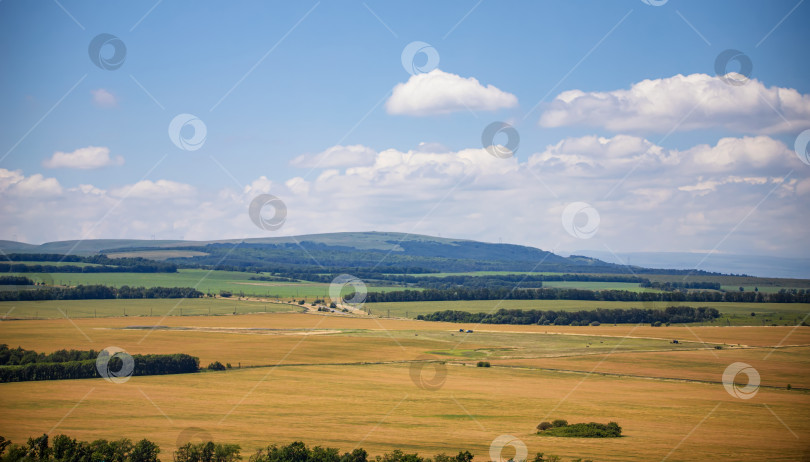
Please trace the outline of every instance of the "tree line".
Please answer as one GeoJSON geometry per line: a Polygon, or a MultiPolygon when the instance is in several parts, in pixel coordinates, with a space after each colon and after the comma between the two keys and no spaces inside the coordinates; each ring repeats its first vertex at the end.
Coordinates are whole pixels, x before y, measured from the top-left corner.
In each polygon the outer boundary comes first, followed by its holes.
{"type": "MultiPolygon", "coordinates": [[[[97,352],[92,350],[75,354],[75,349],[73,354],[66,355],[67,361],[62,357],[54,357],[52,362],[46,362],[38,361],[39,357],[35,352],[36,360],[25,362],[25,359],[20,360],[18,365],[6,365],[0,366],[0,383],[11,382],[97,378],[102,377],[97,369],[96,360],[99,355],[107,355],[107,351],[97,352]],[[75,360],[70,358],[77,356],[82,357],[91,356],[92,359],[75,360]]],[[[146,355],[131,355],[134,362],[134,368],[132,372],[133,376],[191,373],[199,371],[199,358],[185,354],[150,354],[146,355]]],[[[123,361],[118,355],[114,355],[107,361],[107,368],[111,371],[120,371],[123,366],[123,361]]]]}
{"type": "MultiPolygon", "coordinates": [[[[471,288],[458,287],[450,289],[407,290],[384,292],[370,292],[366,294],[365,303],[424,301],[504,300],[580,300],[605,301],[650,302],[718,302],[757,303],[810,303],[810,290],[783,289],[775,293],[749,292],[726,292],[704,291],[687,292],[683,291],[667,292],[637,292],[622,290],[595,290],[564,288],[548,288],[532,289],[499,287],[493,288],[471,288]]],[[[346,299],[351,298],[354,294],[347,294],[346,299]]]]}
{"type": "MultiPolygon", "coordinates": [[[[29,438],[25,444],[13,444],[0,435],[0,461],[7,462],[159,462],[158,455],[161,451],[158,445],[146,439],[133,444],[131,440],[124,438],[114,441],[100,439],[92,442],[82,441],[63,435],[55,435],[52,440],[46,433],[37,438],[29,438]]],[[[271,445],[257,451],[249,457],[249,462],[452,462],[471,462],[474,456],[468,451],[459,452],[457,456],[436,455],[433,459],[422,457],[415,453],[408,454],[398,450],[371,459],[365,449],[360,448],[341,454],[337,448],[315,446],[310,448],[302,442],[298,441],[283,446],[271,445]]],[[[178,462],[235,462],[241,460],[241,446],[236,444],[218,443],[209,441],[197,443],[190,442],[178,448],[173,454],[173,461],[178,462]]]]}
{"type": "MultiPolygon", "coordinates": [[[[0,462],[159,462],[160,446],[144,438],[134,444],[127,438],[111,441],[99,439],[92,442],[82,441],[61,434],[53,437],[52,444],[48,433],[36,438],[29,438],[25,444],[14,444],[0,435],[0,462]]],[[[468,451],[459,451],[457,455],[451,456],[441,453],[432,458],[421,456],[417,453],[407,453],[399,449],[371,458],[366,450],[359,448],[341,454],[339,449],[319,446],[309,447],[300,440],[286,445],[270,445],[249,456],[249,462],[471,462],[475,457],[468,451]]],[[[242,460],[241,445],[209,442],[196,443],[190,442],[181,446],[172,454],[174,462],[234,462],[242,460]]],[[[535,462],[561,462],[561,457],[538,453],[530,461],[535,462]]],[[[574,459],[575,461],[590,462],[590,460],[574,459]]],[[[615,431],[613,425],[609,424],[611,430],[615,431]]]]}
{"type": "Polygon", "coordinates": [[[0,291],[0,301],[26,301],[59,300],[111,299],[146,299],[177,298],[201,298],[203,293],[195,289],[187,287],[136,287],[122,286],[118,288],[101,285],[80,285],[75,287],[47,287],[34,290],[0,291]]]}
{"type": "Polygon", "coordinates": [[[103,254],[88,256],[53,254],[33,254],[13,253],[5,256],[9,263],[0,263],[0,272],[37,273],[43,272],[52,273],[89,273],[112,272],[161,273],[176,273],[178,267],[175,263],[151,260],[139,257],[125,258],[110,258],[103,254]],[[60,265],[12,263],[14,262],[56,262],[85,263],[98,266],[60,265]]]}
{"type": "Polygon", "coordinates": [[[99,353],[94,350],[68,350],[62,349],[49,354],[43,353],[37,353],[36,351],[24,349],[18,346],[17,348],[11,348],[6,344],[0,344],[0,366],[15,365],[23,365],[33,363],[61,362],[91,360],[95,360],[99,353]]]}
{"type": "Polygon", "coordinates": [[[573,325],[580,326],[607,323],[612,324],[629,323],[633,324],[646,323],[687,323],[711,321],[719,317],[720,313],[715,308],[707,307],[672,306],[661,310],[632,308],[628,309],[609,309],[583,310],[570,312],[549,310],[540,310],[500,309],[493,313],[476,313],[454,310],[440,311],[425,315],[418,315],[417,320],[464,323],[531,325],[573,325]]]}
{"type": "Polygon", "coordinates": [[[659,290],[672,291],[682,289],[699,289],[722,290],[721,283],[716,283],[703,281],[699,282],[663,282],[657,281],[653,282],[646,280],[640,283],[640,287],[659,289],[659,290]]]}
{"type": "Polygon", "coordinates": [[[34,281],[29,278],[22,276],[0,276],[0,286],[9,285],[13,286],[30,285],[34,285],[34,281]]]}

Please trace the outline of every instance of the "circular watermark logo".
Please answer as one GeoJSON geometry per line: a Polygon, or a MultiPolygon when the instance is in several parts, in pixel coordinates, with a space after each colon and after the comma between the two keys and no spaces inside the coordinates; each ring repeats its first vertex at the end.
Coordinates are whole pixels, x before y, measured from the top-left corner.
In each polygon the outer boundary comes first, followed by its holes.
{"type": "Polygon", "coordinates": [[[511,461],[527,461],[528,451],[527,447],[524,442],[515,436],[505,434],[499,436],[493,440],[490,446],[490,460],[494,462],[511,461]],[[502,455],[503,451],[506,446],[512,447],[515,451],[515,455],[511,457],[505,458],[502,455]]]}
{"type": "Polygon", "coordinates": [[[404,69],[412,75],[427,73],[437,68],[440,60],[438,52],[433,46],[427,43],[419,41],[415,41],[408,44],[403,50],[401,56],[401,61],[404,69]],[[417,56],[424,55],[424,62],[417,62],[417,56]]]}
{"type": "Polygon", "coordinates": [[[727,392],[732,396],[742,399],[751,399],[757,394],[760,383],[760,376],[757,370],[752,366],[746,363],[740,362],[736,362],[729,365],[725,370],[722,376],[722,383],[727,392]],[[744,374],[747,378],[747,384],[744,386],[739,386],[735,383],[735,379],[740,374],[744,374]]]}
{"type": "Polygon", "coordinates": [[[514,156],[519,147],[520,141],[520,137],[518,131],[512,126],[504,122],[493,122],[486,127],[482,133],[481,139],[483,147],[493,156],[499,158],[508,158],[514,156]],[[507,138],[505,145],[495,144],[495,139],[498,134],[504,134],[507,138]]]}
{"type": "Polygon", "coordinates": [[[562,225],[569,234],[580,239],[589,239],[595,235],[600,225],[600,216],[596,209],[587,203],[583,202],[573,202],[566,206],[561,216],[562,225]]]}
{"type": "Polygon", "coordinates": [[[176,441],[176,447],[180,448],[190,443],[194,444],[207,443],[213,440],[211,434],[205,429],[198,427],[188,427],[180,432],[176,441]]]}
{"type": "Polygon", "coordinates": [[[117,347],[112,346],[106,348],[99,353],[96,362],[96,368],[99,374],[106,380],[113,383],[123,383],[129,380],[133,373],[135,364],[133,357],[124,350],[117,347]],[[121,364],[118,370],[111,370],[110,363],[114,361],[121,364]]]}
{"type": "Polygon", "coordinates": [[[801,161],[806,165],[810,165],[810,153],[807,148],[810,147],[810,129],[807,129],[799,134],[796,139],[794,145],[794,149],[796,154],[801,161]]]}
{"type": "Polygon", "coordinates": [[[256,226],[264,230],[273,231],[280,229],[285,224],[287,213],[287,208],[283,201],[277,197],[269,194],[260,194],[253,199],[249,207],[249,214],[250,218],[256,226]],[[268,218],[262,212],[266,207],[273,208],[273,214],[268,218]]]}
{"type": "Polygon", "coordinates": [[[332,301],[341,304],[348,304],[353,306],[362,305],[365,301],[367,294],[367,288],[364,282],[360,279],[354,276],[347,274],[341,274],[333,279],[329,287],[329,296],[332,301]],[[354,293],[350,299],[344,301],[342,292],[345,286],[350,286],[354,289],[354,293]]]}
{"type": "Polygon", "coordinates": [[[174,117],[170,123],[168,129],[169,136],[173,143],[179,148],[186,151],[195,151],[201,148],[205,142],[207,137],[207,128],[204,122],[197,117],[191,114],[183,113],[174,117]]]}
{"type": "Polygon", "coordinates": [[[420,355],[410,364],[409,371],[410,377],[413,383],[418,387],[425,390],[434,391],[442,388],[446,380],[447,374],[447,369],[446,364],[442,361],[437,360],[437,358],[427,355],[420,355]],[[426,368],[432,370],[432,372],[426,372],[426,368]]]}
{"type": "Polygon", "coordinates": [[[732,85],[739,86],[744,85],[749,81],[753,68],[753,64],[750,58],[741,51],[733,49],[727,49],[719,54],[715,61],[715,71],[718,77],[726,83],[732,85]],[[739,71],[728,71],[728,64],[733,61],[739,65],[739,71]]]}
{"type": "Polygon", "coordinates": [[[106,33],[102,33],[94,37],[91,41],[88,47],[88,53],[91,60],[97,67],[106,70],[116,70],[124,64],[127,51],[124,42],[114,35],[106,33]],[[112,50],[111,57],[108,50],[112,50]]]}

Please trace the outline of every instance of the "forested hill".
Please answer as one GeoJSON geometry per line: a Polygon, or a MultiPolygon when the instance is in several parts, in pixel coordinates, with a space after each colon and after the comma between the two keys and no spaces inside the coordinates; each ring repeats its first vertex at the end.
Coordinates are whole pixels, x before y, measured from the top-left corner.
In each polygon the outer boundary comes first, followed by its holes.
{"type": "Polygon", "coordinates": [[[379,272],[402,273],[456,272],[467,271],[528,271],[610,273],[647,272],[644,268],[631,268],[606,262],[593,258],[577,256],[565,257],[533,247],[399,233],[369,232],[337,233],[238,240],[190,241],[109,240],[65,241],[41,244],[36,246],[0,240],[0,249],[6,252],[55,253],[103,254],[162,259],[186,267],[200,267],[243,270],[320,272],[355,268],[373,269],[379,272]]]}

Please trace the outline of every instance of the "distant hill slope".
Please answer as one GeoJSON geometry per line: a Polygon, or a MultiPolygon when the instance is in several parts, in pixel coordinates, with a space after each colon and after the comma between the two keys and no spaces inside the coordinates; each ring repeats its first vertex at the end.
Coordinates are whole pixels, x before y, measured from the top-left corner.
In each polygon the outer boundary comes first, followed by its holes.
{"type": "MultiPolygon", "coordinates": [[[[390,232],[345,232],[294,236],[231,240],[193,241],[117,240],[109,239],[51,242],[39,245],[33,245],[9,241],[0,241],[0,250],[7,253],[50,253],[86,255],[127,252],[129,256],[137,256],[140,251],[145,258],[158,258],[159,251],[166,253],[165,259],[184,265],[255,271],[272,271],[276,269],[288,271],[320,272],[356,268],[380,272],[414,272],[435,271],[450,272],[473,271],[526,271],[630,273],[626,266],[583,256],[564,257],[537,248],[519,245],[487,243],[469,240],[390,232]],[[180,258],[175,257],[189,250],[191,256],[180,258]]],[[[644,268],[633,267],[633,272],[650,272],[644,268]]]]}

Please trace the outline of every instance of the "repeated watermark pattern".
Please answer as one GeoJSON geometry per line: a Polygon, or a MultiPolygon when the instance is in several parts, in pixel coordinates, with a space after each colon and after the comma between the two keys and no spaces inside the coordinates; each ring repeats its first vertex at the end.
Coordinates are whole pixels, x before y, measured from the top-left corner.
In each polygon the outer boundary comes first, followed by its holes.
{"type": "Polygon", "coordinates": [[[180,432],[176,440],[176,447],[179,448],[184,446],[190,443],[195,444],[208,442],[213,440],[211,433],[207,430],[199,427],[192,426],[184,429],[180,432]]]}
{"type": "Polygon", "coordinates": [[[341,274],[334,278],[329,287],[329,297],[333,302],[341,304],[347,304],[352,306],[358,308],[364,304],[368,292],[365,283],[360,279],[354,276],[347,274],[341,274]],[[343,299],[343,289],[349,285],[354,289],[351,299],[343,299]]]}
{"type": "Polygon", "coordinates": [[[734,362],[725,369],[722,376],[722,382],[725,389],[731,396],[742,399],[751,399],[757,394],[760,384],[760,376],[757,370],[752,366],[746,363],[740,362],[734,362]],[[747,376],[747,383],[743,386],[739,386],[735,381],[739,374],[747,376]]]}
{"type": "Polygon", "coordinates": [[[133,374],[135,365],[133,357],[124,350],[114,346],[110,346],[101,351],[98,356],[96,362],[96,368],[98,372],[106,381],[119,384],[127,382],[133,374]],[[113,358],[119,358],[121,365],[120,370],[111,370],[110,363],[113,358]]]}
{"type": "Polygon", "coordinates": [[[716,57],[714,66],[717,76],[727,84],[738,86],[745,85],[750,79],[753,68],[753,64],[750,58],[741,51],[733,49],[727,49],[722,52],[716,57]],[[729,71],[728,67],[731,62],[736,62],[739,67],[739,71],[729,71]]]}
{"type": "Polygon", "coordinates": [[[447,377],[447,367],[445,363],[435,357],[428,355],[420,355],[410,364],[409,373],[412,382],[419,388],[424,390],[433,391],[441,389],[445,384],[447,377]]]}
{"type": "Polygon", "coordinates": [[[249,208],[249,217],[254,224],[261,229],[271,231],[275,231],[281,228],[286,221],[287,213],[287,209],[285,204],[282,200],[275,196],[270,194],[260,194],[251,201],[249,208]],[[268,219],[263,212],[267,208],[273,209],[273,214],[268,219]]]}
{"type": "Polygon", "coordinates": [[[807,165],[810,165],[810,151],[807,150],[810,146],[810,128],[800,133],[797,137],[794,144],[794,150],[800,161],[807,165]]]}
{"type": "Polygon", "coordinates": [[[564,209],[561,216],[562,226],[570,235],[579,239],[590,239],[597,233],[600,223],[600,216],[597,210],[589,204],[584,202],[574,202],[567,205],[564,209]]]}
{"type": "Polygon", "coordinates": [[[440,61],[440,57],[438,51],[431,45],[425,42],[419,41],[415,41],[406,45],[401,54],[401,60],[403,68],[412,75],[427,73],[437,68],[440,61]],[[420,56],[425,57],[420,59],[420,56]]]}
{"type": "Polygon", "coordinates": [[[481,136],[482,145],[488,153],[497,158],[508,158],[513,157],[519,148],[520,138],[518,131],[510,124],[503,122],[493,122],[484,129],[481,136]],[[505,145],[495,144],[495,138],[500,134],[506,135],[507,139],[505,145]]]}
{"type": "Polygon", "coordinates": [[[101,69],[110,71],[119,69],[124,63],[126,58],[127,50],[126,46],[123,41],[114,35],[107,33],[103,33],[94,37],[91,41],[88,47],[88,52],[90,59],[95,65],[101,69]],[[109,55],[109,50],[112,50],[112,56],[109,55]]]}
{"type": "Polygon", "coordinates": [[[168,133],[171,140],[178,148],[187,151],[195,151],[203,147],[207,137],[207,128],[204,122],[196,116],[191,114],[183,113],[174,117],[170,123],[168,129],[168,133]]]}
{"type": "Polygon", "coordinates": [[[526,444],[520,439],[514,436],[507,434],[503,434],[494,439],[491,444],[489,452],[490,460],[494,462],[519,461],[527,461],[528,451],[526,444]],[[507,446],[512,447],[516,451],[514,455],[507,458],[503,457],[503,451],[507,446]]]}

